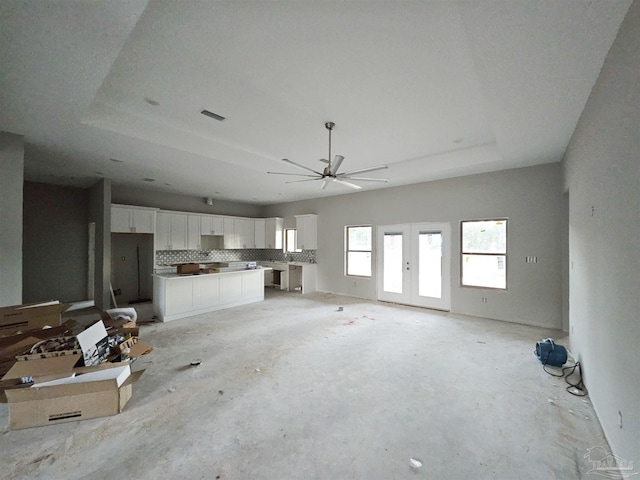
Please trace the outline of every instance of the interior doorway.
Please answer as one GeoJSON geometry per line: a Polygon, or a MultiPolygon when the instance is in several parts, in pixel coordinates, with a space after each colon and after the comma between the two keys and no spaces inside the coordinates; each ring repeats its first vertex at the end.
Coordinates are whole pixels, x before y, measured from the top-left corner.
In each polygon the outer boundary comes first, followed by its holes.
{"type": "Polygon", "coordinates": [[[450,225],[446,223],[419,223],[384,226],[378,227],[378,290],[378,300],[450,311],[450,254],[451,242],[450,225]]]}

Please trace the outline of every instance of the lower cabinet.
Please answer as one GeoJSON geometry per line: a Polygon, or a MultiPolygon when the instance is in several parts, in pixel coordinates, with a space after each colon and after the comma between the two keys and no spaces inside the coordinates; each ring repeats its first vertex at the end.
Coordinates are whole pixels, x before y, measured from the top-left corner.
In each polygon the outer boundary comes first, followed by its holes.
{"type": "Polygon", "coordinates": [[[212,311],[264,300],[264,274],[262,269],[257,269],[189,276],[165,275],[158,274],[154,275],[154,312],[161,321],[169,321],[212,311]]]}

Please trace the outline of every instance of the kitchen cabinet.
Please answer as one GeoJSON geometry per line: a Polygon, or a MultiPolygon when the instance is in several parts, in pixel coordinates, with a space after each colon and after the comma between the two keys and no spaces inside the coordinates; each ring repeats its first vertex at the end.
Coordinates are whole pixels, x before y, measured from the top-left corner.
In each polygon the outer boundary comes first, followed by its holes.
{"type": "Polygon", "coordinates": [[[165,212],[157,212],[156,225],[155,250],[182,250],[187,249],[188,227],[188,214],[165,212]]]}
{"type": "Polygon", "coordinates": [[[235,218],[234,222],[236,241],[236,248],[255,248],[255,223],[254,219],[244,218],[235,218]]]}
{"type": "Polygon", "coordinates": [[[273,218],[269,218],[265,220],[265,248],[270,249],[283,249],[283,218],[275,217],[273,218]]]}
{"type": "Polygon", "coordinates": [[[235,249],[239,248],[239,244],[235,230],[235,219],[230,217],[224,217],[223,220],[224,242],[224,249],[235,249]]]}
{"type": "Polygon", "coordinates": [[[317,250],[317,214],[306,214],[304,215],[296,215],[296,228],[297,232],[296,237],[296,248],[303,250],[317,250]]]}
{"type": "Polygon", "coordinates": [[[201,250],[201,215],[188,215],[187,222],[187,249],[201,250]]]}
{"type": "Polygon", "coordinates": [[[299,289],[303,294],[316,291],[316,264],[298,262],[294,263],[289,263],[288,290],[291,291],[299,289]]]}
{"type": "Polygon", "coordinates": [[[263,270],[257,269],[225,272],[211,274],[187,276],[179,276],[175,274],[157,274],[153,275],[154,287],[153,305],[154,312],[160,320],[164,322],[208,312],[264,300],[263,270]]]}
{"type": "Polygon", "coordinates": [[[111,204],[111,233],[144,233],[155,234],[156,213],[156,209],[130,206],[126,205],[111,204]]]}
{"type": "Polygon", "coordinates": [[[201,229],[201,235],[224,235],[224,226],[223,217],[210,215],[200,215],[201,229]]]}
{"type": "Polygon", "coordinates": [[[266,221],[263,219],[255,219],[254,224],[255,222],[255,248],[262,249],[266,248],[266,221]]]}

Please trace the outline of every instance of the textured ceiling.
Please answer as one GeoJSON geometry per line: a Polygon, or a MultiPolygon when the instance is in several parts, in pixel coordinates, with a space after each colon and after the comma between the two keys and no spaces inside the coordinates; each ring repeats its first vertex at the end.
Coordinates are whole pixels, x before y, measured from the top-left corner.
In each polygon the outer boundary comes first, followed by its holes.
{"type": "Polygon", "coordinates": [[[331,153],[344,155],[343,171],[387,164],[390,168],[367,176],[390,179],[390,183],[360,183],[367,190],[560,160],[631,0],[466,2],[340,1],[226,1],[7,1],[0,3],[0,99],[0,130],[25,135],[25,177],[30,180],[87,187],[104,176],[119,185],[251,203],[264,204],[354,192],[339,183],[320,191],[320,182],[285,184],[294,177],[267,175],[267,171],[306,173],[280,160],[285,157],[319,171],[328,153],[327,121],[336,122],[331,153]],[[222,123],[199,114],[205,108],[226,117],[222,123]]]}

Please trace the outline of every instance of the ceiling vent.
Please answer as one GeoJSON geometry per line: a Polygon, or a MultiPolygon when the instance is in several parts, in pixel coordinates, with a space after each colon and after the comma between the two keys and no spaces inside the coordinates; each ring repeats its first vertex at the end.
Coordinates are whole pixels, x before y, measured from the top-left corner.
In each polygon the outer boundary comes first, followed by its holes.
{"type": "Polygon", "coordinates": [[[201,111],[201,115],[202,114],[209,117],[219,121],[221,121],[225,120],[225,117],[222,116],[210,111],[204,109],[201,111]]]}

